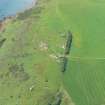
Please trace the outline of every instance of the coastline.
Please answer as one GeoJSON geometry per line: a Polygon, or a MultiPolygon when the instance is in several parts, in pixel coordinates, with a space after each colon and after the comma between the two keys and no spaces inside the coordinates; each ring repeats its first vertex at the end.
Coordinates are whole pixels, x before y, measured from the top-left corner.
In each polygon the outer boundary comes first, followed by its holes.
{"type": "Polygon", "coordinates": [[[38,0],[33,0],[32,4],[30,5],[25,9],[19,12],[18,12],[14,15],[5,17],[1,20],[0,21],[0,32],[4,29],[5,25],[5,23],[8,23],[8,21],[11,21],[15,18],[20,14],[26,12],[28,10],[33,9],[31,8],[35,7],[36,3],[37,5],[38,0]]]}

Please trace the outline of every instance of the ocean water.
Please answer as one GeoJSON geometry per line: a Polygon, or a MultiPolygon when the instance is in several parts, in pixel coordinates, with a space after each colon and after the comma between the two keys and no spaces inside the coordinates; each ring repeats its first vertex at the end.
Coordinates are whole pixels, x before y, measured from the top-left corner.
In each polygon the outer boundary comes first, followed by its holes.
{"type": "Polygon", "coordinates": [[[4,17],[13,16],[20,12],[21,12],[29,8],[35,4],[35,0],[0,0],[0,19],[1,21],[4,17]]]}

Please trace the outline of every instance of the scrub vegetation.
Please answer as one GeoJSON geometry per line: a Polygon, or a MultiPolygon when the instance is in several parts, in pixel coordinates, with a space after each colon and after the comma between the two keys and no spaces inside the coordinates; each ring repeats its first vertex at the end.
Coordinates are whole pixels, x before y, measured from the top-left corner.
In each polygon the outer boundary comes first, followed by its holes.
{"type": "Polygon", "coordinates": [[[52,28],[51,24],[50,23],[52,19],[48,17],[47,13],[51,12],[47,10],[52,6],[52,1],[43,0],[39,0],[36,5],[36,6],[30,9],[25,11],[24,13],[20,13],[15,17],[14,18],[5,20],[3,24],[3,28],[0,32],[0,105],[69,105],[69,101],[71,100],[68,96],[64,94],[64,89],[62,83],[62,74],[60,68],[61,68],[61,64],[59,58],[60,55],[63,54],[64,50],[65,49],[61,47],[64,45],[66,38],[65,32],[60,30],[60,29],[52,28]],[[68,98],[64,99],[64,95],[68,98]]]}

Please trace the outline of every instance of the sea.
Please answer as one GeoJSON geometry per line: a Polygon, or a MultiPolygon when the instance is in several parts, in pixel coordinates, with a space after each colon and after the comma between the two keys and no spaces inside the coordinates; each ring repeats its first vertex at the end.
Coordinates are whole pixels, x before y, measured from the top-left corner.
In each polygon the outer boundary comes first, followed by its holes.
{"type": "Polygon", "coordinates": [[[0,20],[2,20],[7,17],[14,16],[18,13],[21,12],[22,12],[27,9],[28,9],[34,5],[35,5],[35,2],[37,1],[33,0],[0,0],[0,20]]]}

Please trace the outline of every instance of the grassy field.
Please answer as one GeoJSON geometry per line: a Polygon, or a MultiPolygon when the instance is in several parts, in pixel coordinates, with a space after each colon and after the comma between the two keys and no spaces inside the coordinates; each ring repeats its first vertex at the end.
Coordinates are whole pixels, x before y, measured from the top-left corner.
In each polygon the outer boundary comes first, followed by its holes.
{"type": "Polygon", "coordinates": [[[57,32],[61,31],[65,30],[63,31],[71,30],[71,31],[73,35],[73,42],[70,56],[69,57],[69,62],[68,69],[64,75],[64,85],[72,98],[73,102],[77,105],[104,105],[105,103],[105,84],[104,86],[105,78],[104,73],[105,63],[104,65],[105,59],[105,52],[104,48],[105,44],[105,37],[104,39],[105,32],[104,28],[105,26],[105,22],[104,17],[105,17],[104,13],[105,7],[105,2],[101,0],[102,1],[96,0],[81,0],[83,1],[75,0],[56,0],[58,1],[53,0],[51,3],[50,9],[47,10],[45,18],[43,18],[45,23],[46,21],[50,30],[57,30],[57,32]]]}
{"type": "Polygon", "coordinates": [[[39,0],[38,5],[35,7],[23,13],[11,20],[5,21],[5,26],[4,30],[0,32],[0,105],[56,105],[57,98],[57,94],[63,93],[63,91],[67,91],[69,93],[69,97],[67,92],[65,98],[62,99],[62,103],[59,105],[105,105],[105,87],[104,83],[105,81],[104,70],[105,66],[104,61],[105,63],[105,49],[104,51],[105,41],[104,35],[105,33],[105,18],[104,20],[105,14],[104,15],[105,5],[105,1],[103,0],[58,0],[39,0]],[[69,59],[67,71],[63,75],[61,72],[61,64],[58,57],[64,53],[64,47],[66,40],[66,33],[70,30],[73,35],[73,41],[70,56],[69,54],[69,59]]]}
{"type": "Polygon", "coordinates": [[[75,0],[66,0],[66,2],[61,2],[60,10],[62,14],[62,16],[65,21],[67,25],[71,30],[73,34],[73,43],[70,56],[69,57],[69,62],[68,69],[64,76],[64,82],[69,93],[76,105],[104,105],[105,103],[105,83],[104,85],[105,79],[105,75],[104,77],[105,71],[105,52],[104,48],[105,44],[105,37],[104,39],[105,32],[104,28],[105,26],[105,22],[104,17],[105,17],[104,13],[105,7],[105,1],[93,0],[81,0],[83,1],[75,0]]]}

